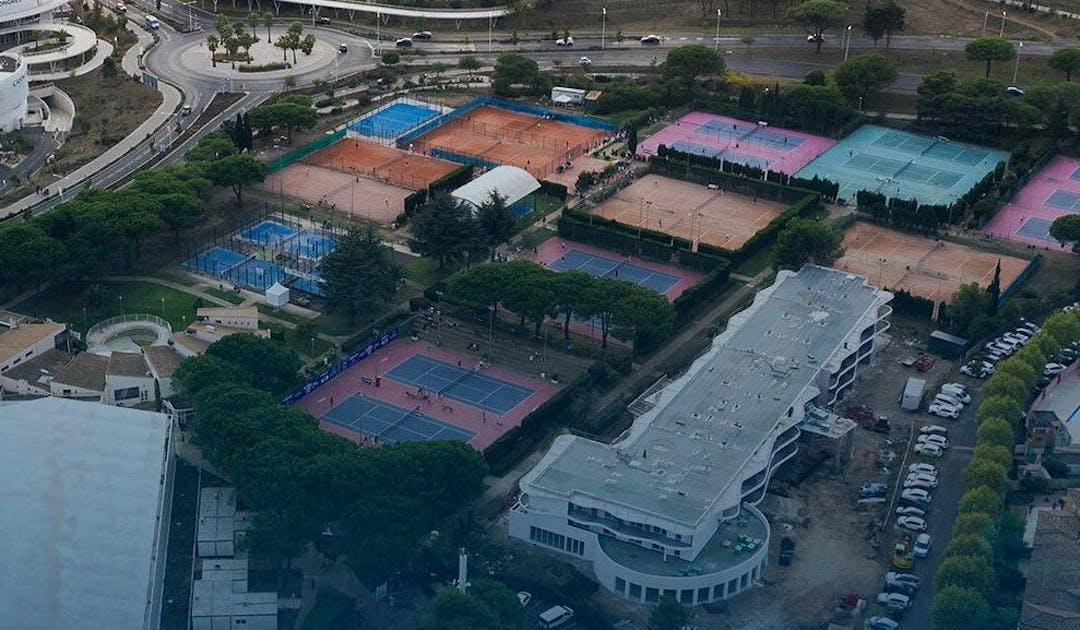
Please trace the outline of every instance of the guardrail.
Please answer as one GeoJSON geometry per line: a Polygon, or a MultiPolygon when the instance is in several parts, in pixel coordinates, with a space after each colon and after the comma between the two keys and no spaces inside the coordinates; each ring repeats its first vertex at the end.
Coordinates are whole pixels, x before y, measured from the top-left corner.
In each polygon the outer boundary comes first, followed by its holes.
{"type": "Polygon", "coordinates": [[[132,322],[149,322],[165,328],[171,333],[173,330],[171,324],[162,318],[151,314],[131,314],[112,317],[97,323],[88,329],[84,338],[88,340],[93,336],[99,334],[106,329],[117,324],[132,322]]]}

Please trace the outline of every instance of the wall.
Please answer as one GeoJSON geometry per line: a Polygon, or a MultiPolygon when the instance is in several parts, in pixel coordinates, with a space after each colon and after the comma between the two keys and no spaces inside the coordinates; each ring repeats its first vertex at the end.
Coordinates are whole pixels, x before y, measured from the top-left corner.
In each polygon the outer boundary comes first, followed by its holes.
{"type": "Polygon", "coordinates": [[[27,99],[29,95],[29,85],[26,63],[19,56],[5,55],[9,58],[18,59],[18,65],[13,73],[6,73],[0,72],[0,130],[9,132],[20,128],[27,113],[27,99]]]}
{"type": "Polygon", "coordinates": [[[106,375],[105,403],[112,405],[130,407],[154,399],[154,380],[149,377],[137,377],[106,375]],[[140,396],[117,401],[115,397],[116,390],[138,387],[140,396]]]}
{"type": "Polygon", "coordinates": [[[19,354],[11,357],[4,363],[0,365],[0,373],[36,356],[56,347],[56,336],[52,336],[43,339],[28,347],[21,350],[19,354]]]}

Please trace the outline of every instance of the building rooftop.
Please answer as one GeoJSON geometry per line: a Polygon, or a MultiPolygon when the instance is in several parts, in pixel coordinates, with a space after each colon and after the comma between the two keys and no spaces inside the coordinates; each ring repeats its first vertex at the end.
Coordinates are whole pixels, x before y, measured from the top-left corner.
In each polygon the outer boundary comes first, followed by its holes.
{"type": "Polygon", "coordinates": [[[140,377],[146,377],[148,369],[144,358],[141,353],[134,353],[118,352],[114,351],[108,358],[108,363],[106,373],[107,376],[140,377]]]}
{"type": "Polygon", "coordinates": [[[1058,376],[1057,382],[1046,388],[1032,406],[1033,412],[1045,411],[1053,413],[1061,423],[1062,428],[1069,432],[1071,444],[1080,444],[1080,361],[1072,365],[1058,376]]]}
{"type": "Polygon", "coordinates": [[[19,64],[18,60],[14,56],[0,54],[0,72],[9,73],[15,72],[19,64]]]}
{"type": "Polygon", "coordinates": [[[234,591],[234,585],[229,581],[215,581],[195,580],[192,586],[192,605],[191,614],[192,618],[242,616],[248,618],[245,628],[256,628],[277,627],[278,600],[275,592],[248,593],[234,591]],[[272,625],[251,625],[258,622],[251,617],[272,617],[272,625]]]}
{"type": "Polygon", "coordinates": [[[48,389],[48,384],[73,358],[72,354],[53,348],[4,372],[4,376],[16,380],[22,380],[48,389]]]}
{"type": "Polygon", "coordinates": [[[1080,520],[1074,498],[1066,510],[1038,509],[1038,518],[1028,573],[1020,624],[1021,630],[1080,630],[1080,565],[1077,561],[1077,541],[1080,537],[1080,520]]]}
{"type": "Polygon", "coordinates": [[[202,318],[245,317],[258,318],[258,311],[256,307],[238,307],[205,307],[197,309],[197,317],[202,318]]]}
{"type": "Polygon", "coordinates": [[[167,378],[172,376],[184,358],[172,346],[150,346],[142,349],[146,359],[159,378],[167,378]]]}
{"type": "Polygon", "coordinates": [[[494,168],[464,185],[454,190],[450,194],[453,198],[468,202],[478,208],[489,201],[491,192],[496,192],[504,198],[507,205],[513,204],[540,188],[540,184],[533,176],[523,169],[507,165],[502,165],[494,168]]]}
{"type": "Polygon", "coordinates": [[[41,323],[19,323],[13,328],[0,324],[0,363],[4,363],[17,354],[23,352],[28,348],[46,339],[53,338],[67,327],[63,324],[52,322],[45,322],[41,323]]]}
{"type": "Polygon", "coordinates": [[[54,378],[54,382],[97,392],[102,392],[105,388],[105,376],[110,357],[87,352],[83,352],[75,356],[54,378]]]}
{"type": "Polygon", "coordinates": [[[0,572],[0,619],[19,621],[18,627],[56,630],[95,628],[144,629],[148,620],[152,570],[154,566],[170,423],[165,415],[61,398],[48,397],[4,406],[0,418],[0,541],[6,566],[19,569],[0,572]]]}
{"type": "Polygon", "coordinates": [[[793,415],[792,423],[801,419],[802,409],[793,414],[792,407],[806,389],[819,394],[814,384],[819,368],[838,369],[831,358],[837,351],[857,323],[880,299],[880,294],[860,276],[809,265],[797,274],[783,271],[774,286],[759,293],[753,305],[730,320],[728,329],[714,340],[711,349],[695,361],[689,371],[659,393],[657,406],[637,419],[626,439],[610,445],[578,437],[562,436],[526,479],[531,485],[565,497],[580,494],[696,527],[765,441],[789,428],[782,420],[793,415]]]}

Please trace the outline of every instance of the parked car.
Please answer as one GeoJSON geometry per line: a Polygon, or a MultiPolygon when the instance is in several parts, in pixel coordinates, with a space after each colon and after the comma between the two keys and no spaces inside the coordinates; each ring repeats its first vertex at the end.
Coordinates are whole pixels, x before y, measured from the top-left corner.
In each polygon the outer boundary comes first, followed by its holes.
{"type": "Polygon", "coordinates": [[[929,491],[935,488],[930,484],[922,481],[914,480],[905,480],[902,487],[905,489],[923,489],[929,491]]]}
{"type": "Polygon", "coordinates": [[[919,443],[914,446],[914,451],[918,454],[928,457],[939,458],[944,455],[944,450],[939,446],[935,444],[919,443]]]}
{"type": "Polygon", "coordinates": [[[125,3],[123,2],[117,2],[116,7],[117,11],[122,12],[126,12],[127,8],[125,3]]]}
{"type": "Polygon", "coordinates": [[[926,530],[927,526],[925,519],[913,516],[902,516],[897,518],[897,526],[901,528],[911,530],[909,531],[921,532],[926,530]]]}
{"type": "Polygon", "coordinates": [[[417,40],[432,40],[433,36],[432,32],[424,30],[416,32],[412,35],[412,39],[417,40]]]}
{"type": "Polygon", "coordinates": [[[896,509],[896,516],[907,516],[926,517],[926,511],[917,507],[909,506],[901,506],[896,509]]]}
{"type": "Polygon", "coordinates": [[[920,428],[919,431],[922,434],[938,434],[947,436],[948,432],[949,432],[947,428],[939,425],[928,425],[920,428]]]}
{"type": "Polygon", "coordinates": [[[901,494],[901,500],[918,505],[928,505],[932,500],[932,495],[926,489],[911,488],[909,489],[904,489],[901,494]]]}
{"type": "Polygon", "coordinates": [[[1028,342],[1029,336],[1025,335],[1018,334],[1014,332],[1006,332],[1001,335],[1001,339],[1011,342],[1018,345],[1022,346],[1028,342]]]}
{"type": "Polygon", "coordinates": [[[640,43],[643,45],[658,45],[662,42],[662,38],[659,36],[654,34],[650,34],[640,38],[640,43]]]}
{"type": "Polygon", "coordinates": [[[944,418],[955,419],[959,417],[961,410],[957,407],[945,404],[935,403],[928,408],[928,412],[933,415],[944,418]]]}
{"type": "Polygon", "coordinates": [[[920,473],[927,473],[935,475],[938,473],[936,467],[931,464],[925,463],[916,463],[911,465],[910,465],[908,469],[909,473],[919,472],[920,473]]]}
{"type": "Polygon", "coordinates": [[[931,489],[938,487],[938,481],[936,476],[927,475],[925,474],[914,473],[908,475],[905,480],[905,487],[923,487],[913,484],[924,484],[931,489]]]}
{"type": "Polygon", "coordinates": [[[567,37],[563,38],[559,38],[554,41],[556,46],[564,47],[574,46],[574,41],[573,37],[567,37]]]}
{"type": "Polygon", "coordinates": [[[1048,363],[1044,366],[1044,376],[1052,376],[1058,374],[1066,369],[1068,367],[1060,363],[1056,363],[1052,362],[1048,363]]]}
{"type": "Polygon", "coordinates": [[[395,46],[401,48],[408,48],[413,46],[413,40],[408,37],[403,37],[395,41],[395,46]]]}
{"type": "Polygon", "coordinates": [[[987,362],[977,361],[973,361],[960,367],[960,372],[973,378],[983,379],[992,374],[993,365],[987,362]],[[988,370],[986,366],[990,366],[988,370]]]}
{"type": "Polygon", "coordinates": [[[886,582],[901,582],[910,584],[916,587],[919,587],[921,583],[921,579],[916,575],[912,573],[889,571],[891,572],[886,573],[885,578],[886,582]]]}
{"type": "Polygon", "coordinates": [[[890,582],[886,581],[882,588],[882,592],[899,593],[913,597],[917,590],[917,588],[908,584],[899,582],[890,582]]]}
{"type": "Polygon", "coordinates": [[[921,435],[916,438],[917,443],[936,445],[944,450],[948,450],[948,440],[943,436],[935,434],[931,434],[927,435],[921,435]]]}
{"type": "Polygon", "coordinates": [[[941,392],[956,397],[964,404],[969,404],[972,400],[971,394],[966,388],[959,384],[953,383],[947,383],[941,386],[941,392]]]}
{"type": "Polygon", "coordinates": [[[348,47],[346,43],[340,43],[338,47],[338,52],[343,54],[348,52],[348,47]]]}
{"type": "Polygon", "coordinates": [[[867,619],[866,626],[869,630],[899,630],[901,626],[897,621],[885,616],[875,616],[867,619]]]}
{"type": "Polygon", "coordinates": [[[587,57],[583,56],[579,58],[579,64],[584,67],[589,67],[592,63],[591,59],[587,57]]]}
{"type": "Polygon", "coordinates": [[[1041,327],[1031,322],[1025,320],[1021,320],[1021,322],[1018,326],[1018,329],[1022,329],[1028,331],[1033,335],[1041,330],[1041,327]]]}
{"type": "Polygon", "coordinates": [[[883,605],[890,610],[898,611],[903,610],[909,607],[911,602],[908,596],[898,593],[879,593],[876,599],[876,602],[883,605]]]}
{"type": "Polygon", "coordinates": [[[925,533],[922,533],[917,536],[912,550],[915,556],[921,558],[925,558],[928,554],[931,542],[931,538],[929,534],[925,533]]]}
{"type": "Polygon", "coordinates": [[[888,484],[881,482],[866,482],[859,487],[859,494],[865,496],[874,496],[887,494],[888,490],[888,484]]]}
{"type": "Polygon", "coordinates": [[[817,43],[824,41],[823,35],[811,34],[807,36],[806,42],[811,43],[817,43]]]}
{"type": "Polygon", "coordinates": [[[931,404],[941,404],[951,406],[962,410],[964,407],[964,403],[957,397],[949,393],[937,393],[931,404]]]}

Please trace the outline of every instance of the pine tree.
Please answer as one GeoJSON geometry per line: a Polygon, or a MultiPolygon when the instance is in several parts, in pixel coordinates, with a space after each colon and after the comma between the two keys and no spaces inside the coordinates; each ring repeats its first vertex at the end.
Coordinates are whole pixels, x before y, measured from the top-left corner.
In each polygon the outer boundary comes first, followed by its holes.
{"type": "Polygon", "coordinates": [[[244,112],[242,119],[243,120],[244,142],[244,146],[249,152],[253,150],[253,134],[248,113],[244,112]]]}
{"type": "Polygon", "coordinates": [[[990,298],[987,306],[989,315],[994,316],[997,312],[999,299],[1001,292],[1000,282],[1001,264],[999,259],[997,263],[993,280],[987,288],[987,293],[990,298]]]}
{"type": "Polygon", "coordinates": [[[239,152],[243,152],[244,148],[243,133],[243,122],[241,113],[237,113],[230,131],[230,136],[234,144],[237,148],[239,152]]]}

